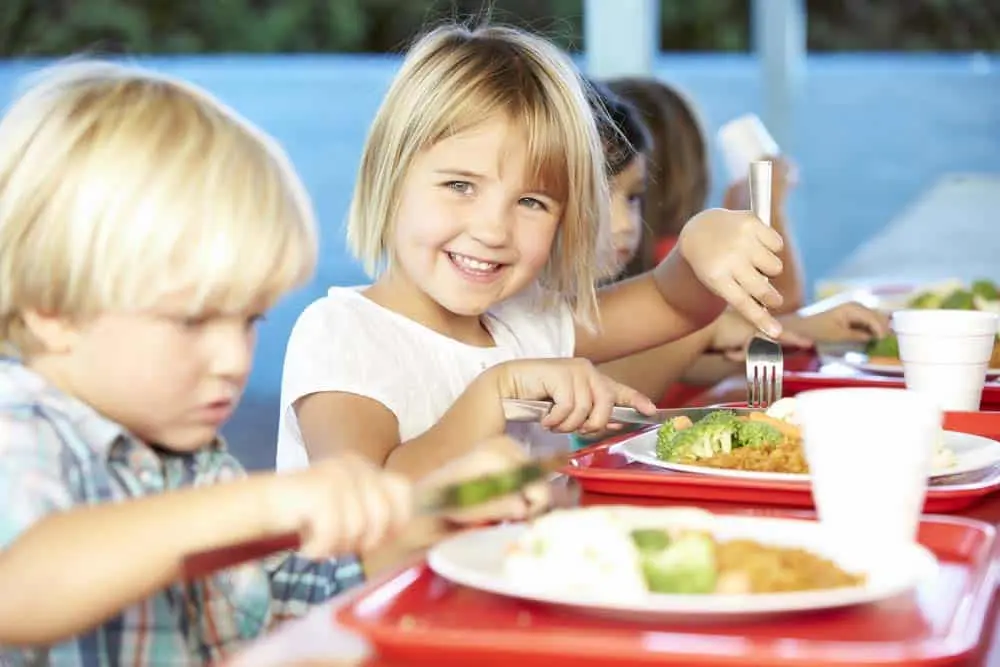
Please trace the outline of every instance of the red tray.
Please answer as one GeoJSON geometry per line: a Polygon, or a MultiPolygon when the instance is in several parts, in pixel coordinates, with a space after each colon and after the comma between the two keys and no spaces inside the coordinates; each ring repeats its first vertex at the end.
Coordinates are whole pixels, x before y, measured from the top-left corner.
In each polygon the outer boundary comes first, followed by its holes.
{"type": "Polygon", "coordinates": [[[336,614],[336,622],[366,636],[379,655],[371,664],[448,667],[469,667],[476,664],[528,667],[580,667],[678,665],[691,667],[780,665],[784,666],[945,665],[965,664],[976,659],[988,635],[991,605],[1000,573],[1000,556],[994,527],[981,522],[949,517],[924,517],[918,539],[935,553],[942,565],[939,575],[912,593],[879,604],[834,611],[799,614],[770,620],[707,625],[654,625],[602,619],[465,588],[435,576],[425,565],[412,566],[374,584],[336,614]]]}
{"type": "MultiPolygon", "coordinates": [[[[905,388],[904,380],[899,377],[883,376],[844,371],[837,367],[833,369],[827,366],[819,370],[785,371],[783,375],[783,396],[791,396],[804,391],[823,388],[846,387],[872,387],[905,388]]],[[[992,381],[984,385],[980,406],[981,411],[1000,411],[1000,383],[992,381]]]]}
{"type": "MultiPolygon", "coordinates": [[[[579,481],[584,491],[592,493],[662,498],[666,499],[813,508],[813,500],[808,482],[759,481],[670,471],[629,461],[614,449],[614,442],[594,445],[575,454],[565,472],[579,481]]],[[[927,513],[950,513],[967,509],[1000,489],[1000,466],[932,483],[928,490],[923,511],[927,513]]],[[[950,412],[945,415],[945,428],[1000,440],[1000,412],[950,412]]]]}
{"type": "MultiPolygon", "coordinates": [[[[816,355],[814,351],[786,351],[783,378],[783,396],[792,396],[800,392],[813,389],[837,387],[876,387],[905,388],[904,379],[900,376],[880,375],[863,372],[845,364],[834,362],[824,364],[816,355]]],[[[989,381],[984,386],[980,409],[986,411],[1000,411],[1000,381],[989,381]]]]}

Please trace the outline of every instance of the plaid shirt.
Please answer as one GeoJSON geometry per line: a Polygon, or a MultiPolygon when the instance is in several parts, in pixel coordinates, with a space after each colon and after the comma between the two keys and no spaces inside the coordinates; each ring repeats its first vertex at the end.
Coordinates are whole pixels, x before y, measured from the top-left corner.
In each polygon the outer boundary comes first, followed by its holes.
{"type": "MultiPolygon", "coordinates": [[[[154,450],[82,402],[64,394],[16,361],[0,358],[0,551],[15,542],[19,535],[50,514],[83,506],[130,499],[188,487],[206,485],[242,477],[245,471],[220,441],[195,453],[177,454],[154,450]]],[[[175,583],[147,600],[128,608],[99,627],[69,641],[41,649],[23,650],[0,647],[1,666],[116,667],[120,665],[205,665],[226,657],[281,619],[299,615],[364,579],[358,560],[310,561],[285,553],[268,561],[233,568],[193,583],[175,583]]],[[[74,560],[71,544],[62,556],[66,568],[83,567],[74,560]]],[[[38,594],[59,596],[40,582],[38,594]]]]}

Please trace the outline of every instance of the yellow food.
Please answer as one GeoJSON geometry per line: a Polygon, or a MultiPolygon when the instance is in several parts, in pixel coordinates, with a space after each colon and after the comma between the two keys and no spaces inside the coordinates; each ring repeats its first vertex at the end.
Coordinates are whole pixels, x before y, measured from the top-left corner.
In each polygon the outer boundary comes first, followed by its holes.
{"type": "Polygon", "coordinates": [[[719,576],[716,593],[771,593],[825,589],[856,586],[864,583],[865,576],[848,573],[831,561],[803,549],[768,546],[751,540],[742,539],[718,543],[716,553],[719,576]]]}

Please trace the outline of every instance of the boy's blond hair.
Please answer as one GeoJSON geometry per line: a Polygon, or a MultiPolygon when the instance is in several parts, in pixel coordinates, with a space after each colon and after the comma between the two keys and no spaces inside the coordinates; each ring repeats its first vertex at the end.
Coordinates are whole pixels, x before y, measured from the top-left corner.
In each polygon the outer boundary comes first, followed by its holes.
{"type": "Polygon", "coordinates": [[[266,306],[311,275],[316,261],[316,223],[305,190],[284,153],[274,141],[205,92],[189,84],[134,68],[108,63],[81,61],[58,65],[48,71],[14,103],[0,123],[0,345],[27,354],[36,342],[25,329],[22,314],[27,310],[80,319],[108,311],[139,311],[152,308],[164,297],[177,292],[189,297],[189,313],[240,312],[266,306]]]}
{"type": "Polygon", "coordinates": [[[600,271],[597,262],[598,239],[603,237],[609,202],[602,146],[584,83],[571,60],[554,45],[539,37],[507,27],[483,27],[473,30],[458,26],[446,26],[432,31],[414,44],[392,84],[371,127],[364,151],[348,219],[348,245],[372,277],[391,264],[391,236],[403,182],[414,158],[441,140],[464,131],[499,113],[522,126],[528,136],[528,155],[534,178],[564,204],[563,213],[548,265],[540,277],[541,286],[569,300],[579,320],[592,325],[597,319],[595,280],[600,271]]]}

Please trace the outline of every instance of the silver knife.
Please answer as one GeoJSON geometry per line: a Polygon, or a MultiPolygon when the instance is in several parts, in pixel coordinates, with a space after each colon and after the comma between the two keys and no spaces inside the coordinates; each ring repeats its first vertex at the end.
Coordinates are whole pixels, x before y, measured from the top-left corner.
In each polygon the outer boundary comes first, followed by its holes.
{"type": "MultiPolygon", "coordinates": [[[[709,414],[721,410],[730,411],[738,415],[742,415],[765,410],[742,407],[737,409],[724,406],[697,408],[661,409],[650,415],[646,415],[630,407],[616,406],[612,410],[610,422],[623,424],[658,425],[676,417],[686,416],[693,421],[697,421],[709,414]]],[[[554,405],[552,401],[512,399],[504,399],[503,403],[505,416],[509,422],[537,422],[546,417],[554,405]]]]}

